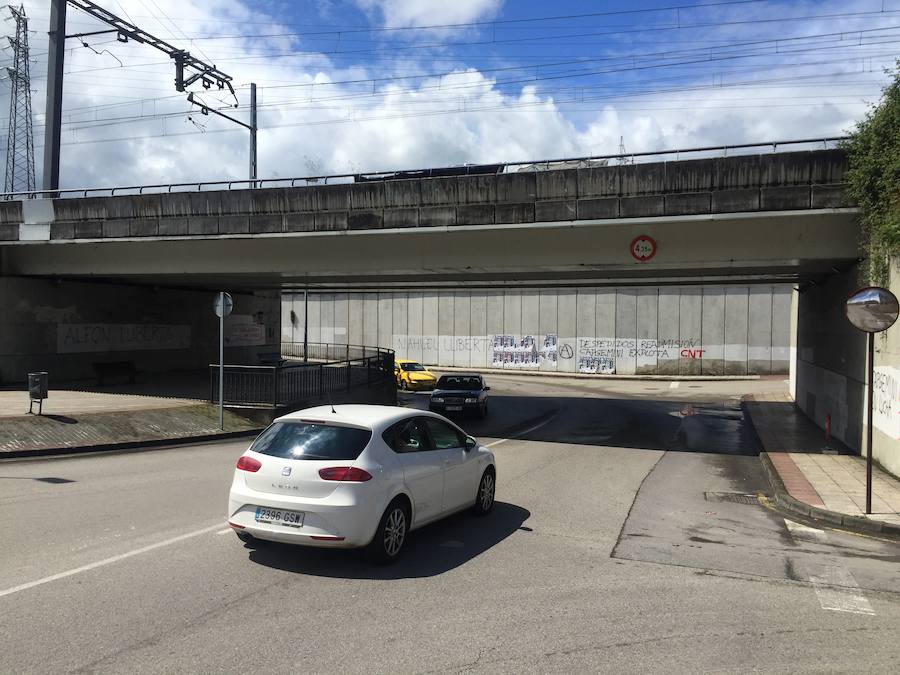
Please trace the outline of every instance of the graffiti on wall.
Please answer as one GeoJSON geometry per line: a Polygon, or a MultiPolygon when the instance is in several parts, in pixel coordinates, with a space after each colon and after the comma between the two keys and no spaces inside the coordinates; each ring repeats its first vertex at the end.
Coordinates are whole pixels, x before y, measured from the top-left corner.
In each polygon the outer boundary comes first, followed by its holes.
{"type": "Polygon", "coordinates": [[[900,439],[900,371],[891,367],[880,366],[875,368],[873,379],[873,426],[894,439],[900,439]]]}
{"type": "Polygon", "coordinates": [[[147,350],[169,350],[188,349],[191,345],[191,326],[185,325],[136,324],[59,324],[57,328],[57,353],[101,352],[147,350]]]}
{"type": "Polygon", "coordinates": [[[698,338],[665,339],[603,338],[579,338],[562,342],[556,333],[541,335],[498,334],[489,336],[393,335],[394,348],[399,358],[419,358],[427,362],[436,362],[442,354],[470,354],[473,363],[481,363],[490,367],[516,369],[541,369],[556,370],[562,368],[561,362],[575,359],[575,372],[598,374],[615,374],[618,359],[673,360],[697,360],[703,358],[708,350],[698,338]]]}

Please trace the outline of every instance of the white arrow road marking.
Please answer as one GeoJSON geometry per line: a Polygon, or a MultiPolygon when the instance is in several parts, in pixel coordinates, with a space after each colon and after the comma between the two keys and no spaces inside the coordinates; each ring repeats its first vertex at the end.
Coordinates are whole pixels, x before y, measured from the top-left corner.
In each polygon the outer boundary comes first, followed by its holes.
{"type": "Polygon", "coordinates": [[[672,389],[676,389],[678,388],[680,383],[678,381],[674,381],[670,383],[669,388],[672,389]]]}
{"type": "MultiPolygon", "coordinates": [[[[804,564],[809,580],[815,591],[821,607],[826,610],[868,615],[875,615],[874,611],[849,570],[838,564],[804,564]]],[[[827,543],[827,533],[823,530],[807,526],[784,518],[785,525],[796,542],[811,541],[818,543],[827,543]]]]}
{"type": "Polygon", "coordinates": [[[187,539],[209,533],[220,528],[222,523],[218,523],[212,526],[181,535],[102,560],[33,581],[0,591],[0,597],[2,597],[85,572],[160,548],[174,544],[187,539]]]}

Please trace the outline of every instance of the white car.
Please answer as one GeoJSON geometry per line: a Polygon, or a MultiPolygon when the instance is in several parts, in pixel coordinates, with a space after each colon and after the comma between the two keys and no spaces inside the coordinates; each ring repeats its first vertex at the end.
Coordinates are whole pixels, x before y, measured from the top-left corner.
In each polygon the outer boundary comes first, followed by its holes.
{"type": "Polygon", "coordinates": [[[493,507],[496,482],[495,456],[441,415],[407,408],[371,405],[342,405],[308,408],[276,419],[238,460],[229,496],[228,523],[246,543],[254,538],[310,546],[337,548],[368,547],[373,559],[387,563],[398,556],[410,531],[446,516],[470,508],[479,514],[487,514],[493,507]]]}

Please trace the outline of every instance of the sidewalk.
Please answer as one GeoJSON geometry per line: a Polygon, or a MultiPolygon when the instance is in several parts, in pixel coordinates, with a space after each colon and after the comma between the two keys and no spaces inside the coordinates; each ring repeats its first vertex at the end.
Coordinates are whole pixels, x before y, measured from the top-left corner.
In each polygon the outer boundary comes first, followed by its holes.
{"type": "Polygon", "coordinates": [[[900,535],[900,481],[873,466],[872,514],[865,515],[866,461],[834,438],[826,443],[823,432],[796,407],[786,393],[750,396],[745,405],[765,451],[760,457],[773,488],[775,502],[784,508],[806,517],[858,531],[900,535]]]}
{"type": "Polygon", "coordinates": [[[225,411],[225,432],[219,429],[218,408],[203,401],[145,396],[77,391],[51,390],[49,397],[44,403],[42,415],[28,415],[28,394],[24,391],[0,391],[0,459],[122,449],[148,445],[159,445],[194,442],[254,433],[259,426],[229,411],[225,411]]]}

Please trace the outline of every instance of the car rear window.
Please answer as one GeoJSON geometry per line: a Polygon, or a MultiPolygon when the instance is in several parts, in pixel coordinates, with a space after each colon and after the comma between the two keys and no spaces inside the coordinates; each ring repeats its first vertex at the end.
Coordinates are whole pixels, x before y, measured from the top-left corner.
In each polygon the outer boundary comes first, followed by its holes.
{"type": "Polygon", "coordinates": [[[302,460],[356,460],[371,439],[371,431],[356,428],[298,422],[276,422],[263,431],[250,448],[252,451],[280,458],[302,460]]]}
{"type": "Polygon", "coordinates": [[[448,376],[442,376],[439,380],[437,387],[441,389],[472,390],[479,390],[483,387],[480,378],[474,377],[448,376]]]}

